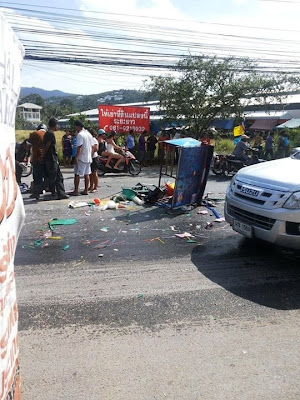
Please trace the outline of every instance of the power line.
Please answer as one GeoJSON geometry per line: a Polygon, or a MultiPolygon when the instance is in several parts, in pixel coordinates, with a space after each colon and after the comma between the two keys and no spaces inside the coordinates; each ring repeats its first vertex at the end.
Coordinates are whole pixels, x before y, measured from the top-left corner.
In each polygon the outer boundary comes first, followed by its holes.
{"type": "MultiPolygon", "coordinates": [[[[133,74],[137,71],[148,72],[174,68],[179,60],[191,53],[204,54],[205,58],[214,55],[221,59],[233,53],[240,60],[243,55],[255,54],[255,59],[259,64],[257,72],[274,74],[280,71],[299,74],[299,66],[300,53],[296,50],[299,45],[299,40],[276,38],[220,32],[207,32],[177,27],[160,26],[137,23],[132,26],[124,21],[112,20],[61,14],[44,10],[64,10],[81,12],[81,10],[69,9],[18,3],[6,3],[1,4],[9,4],[11,9],[25,14],[6,13],[7,17],[13,26],[14,30],[20,35],[26,51],[25,60],[31,62],[39,62],[62,63],[75,66],[84,65],[89,68],[106,68],[110,67],[110,71],[122,70],[124,74],[133,74]],[[50,23],[50,27],[37,25],[35,20],[31,17],[50,23]],[[11,7],[11,4],[44,9],[40,11],[31,9],[11,7]],[[52,26],[54,21],[57,26],[63,25],[64,30],[52,26]],[[72,26],[72,30],[65,30],[66,25],[72,26]],[[41,36],[40,40],[36,40],[36,36],[41,36]]],[[[238,25],[210,23],[195,21],[196,24],[218,25],[229,28],[243,26],[238,25]]],[[[126,17],[134,15],[88,11],[88,13],[126,17]]],[[[299,32],[295,30],[287,30],[274,28],[273,31],[288,32],[299,32]]],[[[270,29],[263,26],[255,29],[270,29]]],[[[155,19],[166,20],[160,17],[155,19]]],[[[176,20],[171,21],[188,21],[186,20],[176,20]]],[[[247,26],[243,28],[256,28],[247,26]]],[[[152,18],[142,16],[151,20],[152,18]]]]}
{"type": "MultiPolygon", "coordinates": [[[[11,2],[2,2],[3,5],[7,3],[8,7],[0,6],[0,8],[8,8],[19,11],[24,11],[37,12],[33,10],[22,9],[16,7],[12,7],[12,5],[17,5],[26,6],[45,9],[52,9],[66,11],[71,12],[69,11],[75,12],[116,16],[139,18],[152,19],[165,21],[184,22],[192,22],[196,24],[214,25],[219,26],[234,27],[252,29],[259,29],[271,31],[290,32],[299,32],[299,30],[292,30],[279,28],[258,26],[252,26],[244,24],[229,24],[213,22],[191,20],[187,19],[166,18],[158,16],[152,17],[147,16],[138,14],[126,14],[120,13],[104,12],[93,10],[80,10],[76,9],[59,7],[55,7],[43,5],[44,6],[38,5],[21,3],[11,2]]],[[[296,3],[300,3],[295,0],[289,0],[285,1],[281,0],[259,0],[262,1],[285,2],[296,3]]]]}

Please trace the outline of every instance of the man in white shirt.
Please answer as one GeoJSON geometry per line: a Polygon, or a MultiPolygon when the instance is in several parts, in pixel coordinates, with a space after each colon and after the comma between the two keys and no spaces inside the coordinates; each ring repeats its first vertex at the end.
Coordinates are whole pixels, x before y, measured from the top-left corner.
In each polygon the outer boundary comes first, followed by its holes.
{"type": "Polygon", "coordinates": [[[77,120],[74,125],[75,125],[76,136],[77,140],[77,150],[74,162],[75,163],[74,172],[75,175],[74,180],[74,191],[70,194],[74,196],[79,196],[79,190],[80,176],[84,176],[85,188],[80,194],[84,195],[88,195],[88,191],[90,179],[89,176],[91,174],[92,152],[93,143],[92,142],[92,136],[84,127],[81,121],[77,120]]]}

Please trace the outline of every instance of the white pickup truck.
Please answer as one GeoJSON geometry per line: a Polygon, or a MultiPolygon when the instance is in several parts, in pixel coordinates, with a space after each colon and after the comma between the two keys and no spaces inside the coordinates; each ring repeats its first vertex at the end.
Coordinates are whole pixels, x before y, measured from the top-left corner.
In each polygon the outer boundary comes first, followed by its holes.
{"type": "Polygon", "coordinates": [[[225,220],[230,223],[234,230],[249,238],[256,238],[285,247],[293,249],[300,249],[300,151],[296,151],[291,157],[262,163],[243,168],[233,177],[227,190],[225,204],[225,220]]]}

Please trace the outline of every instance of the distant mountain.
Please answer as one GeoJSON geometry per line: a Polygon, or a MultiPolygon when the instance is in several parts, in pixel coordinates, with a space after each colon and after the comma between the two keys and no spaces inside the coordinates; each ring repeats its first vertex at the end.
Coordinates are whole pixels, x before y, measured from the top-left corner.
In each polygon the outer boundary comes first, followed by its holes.
{"type": "Polygon", "coordinates": [[[142,102],[148,100],[157,100],[157,97],[140,90],[130,90],[122,89],[109,91],[90,95],[85,95],[71,94],[56,90],[48,91],[40,88],[32,87],[31,88],[23,87],[20,92],[19,104],[26,102],[30,102],[42,106],[43,108],[51,105],[53,107],[57,106],[59,107],[68,108],[68,112],[65,110],[61,110],[60,114],[64,114],[83,111],[91,109],[97,108],[99,104],[113,104],[142,102]]]}
{"type": "Polygon", "coordinates": [[[54,90],[50,91],[39,88],[34,87],[28,88],[30,87],[22,87],[20,93],[20,98],[23,98],[31,94],[36,94],[40,95],[43,99],[47,99],[51,97],[63,97],[78,96],[73,94],[63,92],[63,91],[58,90],[54,90]]]}

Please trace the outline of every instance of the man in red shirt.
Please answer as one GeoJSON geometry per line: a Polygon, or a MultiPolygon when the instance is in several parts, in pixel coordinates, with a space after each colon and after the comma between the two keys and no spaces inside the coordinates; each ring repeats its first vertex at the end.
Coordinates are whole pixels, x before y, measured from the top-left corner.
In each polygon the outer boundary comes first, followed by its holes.
{"type": "Polygon", "coordinates": [[[34,185],[39,185],[43,182],[45,175],[45,166],[43,158],[43,140],[46,130],[47,132],[47,127],[43,124],[39,124],[36,131],[32,132],[29,137],[29,142],[32,146],[32,155],[31,160],[33,168],[33,177],[34,185]]]}

